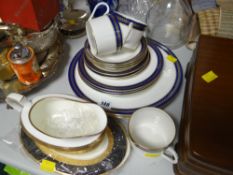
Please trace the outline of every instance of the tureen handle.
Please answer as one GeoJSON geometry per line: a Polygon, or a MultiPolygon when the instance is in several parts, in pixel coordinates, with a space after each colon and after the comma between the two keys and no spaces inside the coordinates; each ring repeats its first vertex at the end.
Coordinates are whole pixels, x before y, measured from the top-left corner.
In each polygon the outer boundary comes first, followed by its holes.
{"type": "Polygon", "coordinates": [[[10,93],[6,98],[5,100],[7,104],[14,108],[16,110],[20,112],[27,102],[28,104],[29,102],[26,98],[26,97],[20,94],[16,93],[10,93]]]}

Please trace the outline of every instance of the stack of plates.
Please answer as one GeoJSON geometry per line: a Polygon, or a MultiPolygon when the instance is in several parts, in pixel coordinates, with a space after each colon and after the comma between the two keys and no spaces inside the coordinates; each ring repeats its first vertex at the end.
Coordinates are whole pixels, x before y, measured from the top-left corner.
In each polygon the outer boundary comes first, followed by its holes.
{"type": "Polygon", "coordinates": [[[147,43],[145,38],[141,39],[141,44],[135,52],[123,51],[117,53],[110,56],[104,57],[98,57],[92,54],[91,50],[89,45],[87,41],[84,48],[84,56],[85,64],[87,68],[96,73],[103,76],[112,77],[124,77],[139,73],[141,71],[147,66],[150,60],[150,57],[149,52],[147,48],[147,43]],[[130,53],[132,55],[126,55],[130,53]]]}
{"type": "Polygon", "coordinates": [[[55,171],[62,174],[72,174],[87,175],[91,173],[93,175],[109,173],[114,170],[118,168],[124,164],[128,157],[130,152],[130,145],[127,137],[125,132],[121,126],[116,123],[113,119],[109,119],[108,126],[104,134],[102,139],[99,144],[94,146],[87,149],[83,149],[76,151],[64,150],[60,150],[53,148],[47,146],[38,141],[34,140],[29,136],[22,130],[21,135],[21,140],[23,145],[26,150],[37,162],[41,163],[42,160],[46,160],[56,163],[55,171]]]}
{"type": "Polygon", "coordinates": [[[87,59],[88,44],[76,54],[71,63],[69,69],[69,80],[71,87],[77,96],[94,102],[105,108],[110,115],[129,116],[136,110],[139,108],[147,106],[162,107],[169,103],[178,92],[181,86],[183,78],[183,74],[181,65],[175,54],[170,49],[154,40],[148,39],[144,48],[143,39],[140,47],[133,52],[121,52],[117,54],[99,58],[98,56],[95,60],[99,60],[100,64],[95,62],[90,63],[91,59],[87,59]],[[123,65],[128,61],[134,62],[133,66],[124,70],[125,74],[116,71],[119,69],[114,69],[101,65],[110,64],[114,65],[121,64],[121,67],[126,68],[128,67],[123,65]],[[167,55],[171,55],[177,59],[177,62],[172,62],[167,59],[167,55]],[[135,61],[138,55],[144,55],[140,63],[135,61]],[[138,69],[133,74],[131,71],[132,69],[138,69]],[[146,64],[142,64],[145,62],[149,62],[146,64]]]}

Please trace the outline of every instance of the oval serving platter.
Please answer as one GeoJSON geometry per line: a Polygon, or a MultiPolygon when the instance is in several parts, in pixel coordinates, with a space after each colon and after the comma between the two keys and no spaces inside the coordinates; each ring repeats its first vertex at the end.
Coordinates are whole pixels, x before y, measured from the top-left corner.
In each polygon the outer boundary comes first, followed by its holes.
{"type": "Polygon", "coordinates": [[[153,48],[159,48],[162,53],[163,57],[164,63],[163,69],[159,77],[156,82],[146,89],[139,92],[134,93],[125,95],[115,95],[107,94],[99,92],[85,84],[80,77],[78,71],[76,71],[78,61],[83,54],[83,50],[79,51],[72,61],[69,70],[69,81],[72,88],[76,95],[82,98],[90,100],[104,107],[108,113],[118,115],[129,115],[139,108],[146,106],[163,107],[170,102],[173,98],[178,92],[182,84],[183,77],[183,73],[181,65],[178,59],[175,63],[170,62],[167,58],[166,59],[167,55],[172,55],[177,58],[173,52],[169,49],[159,43],[149,39],[147,44],[153,48]]]}

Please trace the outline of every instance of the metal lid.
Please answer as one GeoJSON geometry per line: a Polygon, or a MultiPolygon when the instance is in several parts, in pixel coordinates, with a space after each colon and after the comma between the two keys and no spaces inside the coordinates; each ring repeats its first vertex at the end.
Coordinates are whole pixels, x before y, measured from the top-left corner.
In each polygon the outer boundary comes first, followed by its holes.
{"type": "Polygon", "coordinates": [[[31,53],[29,49],[29,48],[23,46],[22,44],[18,43],[14,46],[14,48],[12,52],[11,51],[10,57],[13,62],[21,64],[26,62],[28,59],[29,58],[30,58],[31,53]]]}

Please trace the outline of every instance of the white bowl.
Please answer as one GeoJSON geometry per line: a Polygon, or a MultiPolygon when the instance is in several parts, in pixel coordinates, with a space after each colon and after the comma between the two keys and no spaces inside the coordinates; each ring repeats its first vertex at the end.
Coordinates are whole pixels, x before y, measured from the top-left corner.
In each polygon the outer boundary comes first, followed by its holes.
{"type": "Polygon", "coordinates": [[[60,148],[69,149],[78,149],[85,146],[92,144],[98,140],[105,129],[107,125],[107,117],[105,112],[102,108],[95,104],[82,100],[78,98],[66,95],[57,94],[53,94],[40,96],[35,98],[30,103],[24,96],[15,93],[11,93],[6,97],[6,102],[15,109],[21,112],[21,123],[23,128],[29,136],[36,140],[48,145],[60,148]]]}
{"type": "Polygon", "coordinates": [[[175,125],[173,121],[169,115],[164,111],[158,108],[152,107],[146,107],[135,111],[132,115],[129,122],[129,130],[130,136],[132,140],[136,145],[145,150],[151,151],[152,150],[160,150],[165,148],[169,146],[173,140],[175,136],[176,132],[175,125]]]}
{"type": "Polygon", "coordinates": [[[151,153],[155,153],[162,156],[164,158],[168,161],[173,164],[176,164],[178,161],[178,156],[176,152],[172,146],[170,146],[174,139],[176,134],[176,130],[174,122],[170,116],[164,111],[158,108],[152,107],[145,107],[135,111],[132,115],[130,119],[128,128],[129,130],[129,134],[132,141],[135,145],[143,151],[145,151],[151,153]]]}

